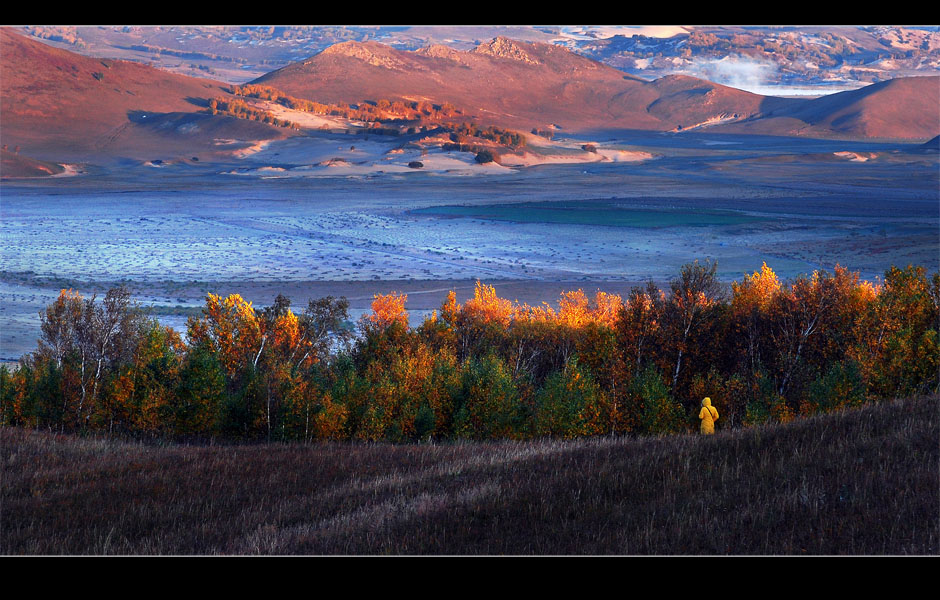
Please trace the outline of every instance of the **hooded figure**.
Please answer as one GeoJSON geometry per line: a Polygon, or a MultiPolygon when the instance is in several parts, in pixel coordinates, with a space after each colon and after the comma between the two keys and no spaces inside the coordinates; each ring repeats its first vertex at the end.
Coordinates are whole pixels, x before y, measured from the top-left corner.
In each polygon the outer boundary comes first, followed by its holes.
{"type": "Polygon", "coordinates": [[[701,420],[700,431],[703,434],[714,434],[714,423],[719,417],[717,410],[711,405],[711,401],[709,397],[705,397],[702,402],[702,407],[699,414],[699,419],[701,420]]]}

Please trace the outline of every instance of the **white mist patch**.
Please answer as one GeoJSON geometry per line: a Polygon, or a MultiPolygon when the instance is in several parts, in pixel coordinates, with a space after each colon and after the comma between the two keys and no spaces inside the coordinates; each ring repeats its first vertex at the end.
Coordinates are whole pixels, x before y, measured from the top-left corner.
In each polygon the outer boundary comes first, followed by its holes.
{"type": "Polygon", "coordinates": [[[754,93],[761,93],[756,90],[765,89],[778,80],[778,66],[772,62],[759,60],[738,55],[731,55],[718,59],[696,59],[683,69],[683,73],[731,87],[754,93]]]}
{"type": "Polygon", "coordinates": [[[858,89],[864,86],[858,85],[842,85],[823,84],[812,86],[793,86],[777,85],[757,86],[747,91],[765,96],[788,97],[801,97],[814,98],[836,93],[858,89]]]}

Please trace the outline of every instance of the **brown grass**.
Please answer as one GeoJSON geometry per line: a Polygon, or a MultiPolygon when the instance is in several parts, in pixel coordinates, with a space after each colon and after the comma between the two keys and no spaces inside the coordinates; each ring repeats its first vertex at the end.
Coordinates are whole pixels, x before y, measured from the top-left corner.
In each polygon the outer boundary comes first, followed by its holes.
{"type": "Polygon", "coordinates": [[[290,445],[160,446],[57,435],[14,428],[2,429],[1,554],[794,554],[937,554],[940,547],[940,423],[937,397],[899,401],[773,426],[719,433],[712,437],[606,438],[572,441],[502,442],[431,445],[348,444],[290,445]]]}

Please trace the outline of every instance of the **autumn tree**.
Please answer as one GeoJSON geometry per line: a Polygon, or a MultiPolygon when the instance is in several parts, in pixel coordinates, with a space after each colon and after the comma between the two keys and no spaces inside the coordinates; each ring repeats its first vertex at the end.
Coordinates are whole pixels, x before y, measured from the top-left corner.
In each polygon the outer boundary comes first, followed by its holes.
{"type": "Polygon", "coordinates": [[[124,286],[110,289],[101,302],[96,302],[96,296],[84,300],[79,293],[71,290],[62,290],[58,298],[40,314],[41,337],[38,344],[38,356],[53,363],[65,372],[64,376],[77,387],[77,397],[66,390],[64,412],[71,424],[84,429],[94,408],[101,382],[107,373],[129,359],[135,342],[140,314],[131,308],[129,291],[124,286]]]}
{"type": "Polygon", "coordinates": [[[666,330],[666,338],[672,346],[676,356],[671,374],[671,390],[675,393],[683,365],[683,358],[690,352],[689,341],[696,327],[700,327],[708,312],[722,300],[722,288],[716,277],[717,263],[708,261],[704,264],[696,262],[682,266],[679,276],[670,282],[671,295],[663,310],[663,326],[666,330]]]}
{"type": "Polygon", "coordinates": [[[651,361],[651,357],[656,349],[656,341],[659,337],[663,321],[663,314],[666,301],[665,295],[651,280],[644,288],[633,287],[627,300],[622,306],[616,326],[617,340],[625,364],[631,377],[636,377],[645,366],[651,361]]]}
{"type": "Polygon", "coordinates": [[[648,365],[631,383],[628,397],[631,403],[625,408],[633,413],[628,418],[628,422],[646,434],[657,435],[669,434],[679,432],[686,428],[686,421],[681,404],[674,399],[658,370],[652,365],[648,365]]]}
{"type": "Polygon", "coordinates": [[[794,376],[803,364],[803,359],[810,350],[810,344],[820,337],[820,332],[827,315],[834,307],[834,292],[831,278],[827,272],[814,271],[811,277],[801,276],[777,293],[770,308],[772,325],[770,336],[775,348],[778,379],[777,394],[785,398],[794,376]]]}
{"type": "Polygon", "coordinates": [[[901,397],[940,389],[940,350],[938,346],[938,332],[940,328],[940,274],[935,273],[930,281],[924,268],[911,266],[904,268],[892,267],[885,275],[884,284],[870,292],[874,296],[861,316],[856,348],[850,355],[863,367],[874,393],[880,397],[901,397]]]}
{"type": "Polygon", "coordinates": [[[325,392],[312,382],[319,377],[311,370],[323,368],[333,347],[346,348],[352,334],[345,326],[348,315],[348,301],[344,298],[337,299],[331,296],[310,300],[304,312],[298,315],[291,310],[289,298],[279,294],[272,305],[260,311],[260,326],[264,344],[259,364],[265,402],[264,422],[269,440],[276,431],[280,436],[287,435],[284,420],[288,411],[296,418],[303,414],[305,440],[310,438],[311,420],[324,406],[325,392]]]}
{"type": "Polygon", "coordinates": [[[213,436],[222,433],[223,417],[223,408],[227,398],[225,369],[218,356],[207,343],[192,346],[180,368],[179,383],[168,409],[172,432],[175,436],[213,436]]]}
{"type": "Polygon", "coordinates": [[[488,354],[480,358],[471,358],[464,369],[459,392],[455,402],[454,431],[456,437],[474,439],[516,439],[526,436],[527,411],[522,403],[518,389],[504,360],[494,354],[488,354]]]}
{"type": "Polygon", "coordinates": [[[744,277],[743,282],[732,282],[731,315],[733,336],[731,342],[742,349],[745,356],[746,372],[755,373],[762,367],[765,342],[769,337],[768,318],[769,308],[775,297],[780,292],[781,283],[772,269],[764,262],[760,270],[744,277]]]}
{"type": "MultiPolygon", "coordinates": [[[[193,365],[214,369],[216,364],[222,367],[225,377],[225,393],[223,397],[218,427],[228,434],[239,437],[251,437],[260,430],[267,432],[266,397],[265,384],[259,366],[264,350],[273,342],[274,336],[269,319],[264,319],[255,309],[252,303],[243,299],[238,293],[223,297],[209,293],[201,318],[191,317],[188,322],[188,336],[193,349],[212,356],[212,361],[204,357],[193,365]]],[[[214,372],[204,374],[192,374],[197,381],[214,382],[214,372]]]]}
{"type": "Polygon", "coordinates": [[[506,336],[514,316],[514,308],[512,302],[506,299],[499,298],[493,286],[485,285],[478,280],[475,285],[474,296],[461,306],[454,304],[442,308],[442,318],[454,320],[457,355],[459,360],[465,360],[472,356],[481,355],[488,351],[495,351],[501,344],[501,340],[506,336]]]}
{"type": "Polygon", "coordinates": [[[103,386],[103,394],[94,418],[111,433],[116,430],[151,435],[171,433],[172,411],[171,407],[179,382],[179,373],[187,350],[179,334],[171,328],[163,326],[155,319],[141,319],[130,360],[113,370],[103,386]]]}

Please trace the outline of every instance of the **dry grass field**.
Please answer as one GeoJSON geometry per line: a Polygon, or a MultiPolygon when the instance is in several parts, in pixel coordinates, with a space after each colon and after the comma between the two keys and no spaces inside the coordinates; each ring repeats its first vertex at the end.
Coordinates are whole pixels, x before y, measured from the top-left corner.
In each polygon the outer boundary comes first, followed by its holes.
{"type": "Polygon", "coordinates": [[[112,554],[237,555],[247,554],[492,555],[936,555],[940,549],[940,415],[937,396],[887,403],[778,425],[722,432],[710,437],[600,438],[576,441],[501,442],[430,445],[348,444],[168,445],[75,437],[6,427],[2,432],[2,486],[0,555],[112,554]]]}

